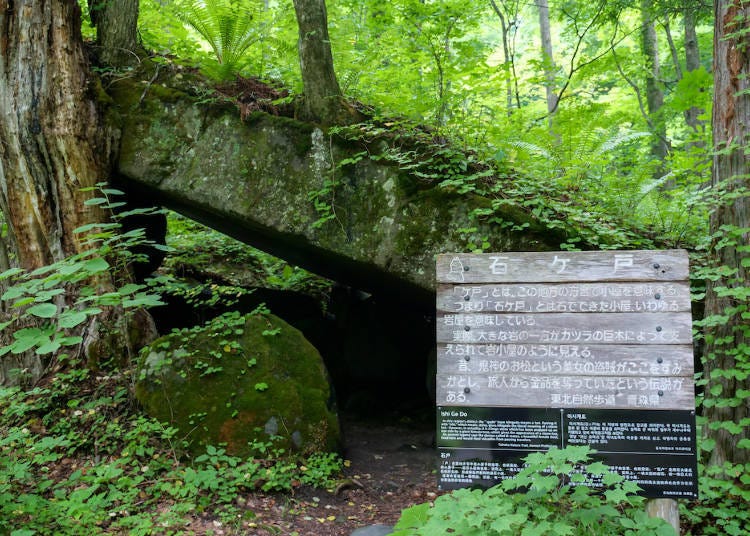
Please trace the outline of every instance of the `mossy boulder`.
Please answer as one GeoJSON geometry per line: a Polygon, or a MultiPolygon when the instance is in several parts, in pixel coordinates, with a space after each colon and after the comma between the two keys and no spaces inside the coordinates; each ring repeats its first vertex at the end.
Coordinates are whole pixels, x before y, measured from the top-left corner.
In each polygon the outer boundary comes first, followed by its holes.
{"type": "Polygon", "coordinates": [[[275,446],[306,455],[316,452],[337,450],[339,440],[338,418],[331,406],[331,393],[326,370],[319,353],[299,331],[277,317],[267,313],[256,313],[243,316],[233,313],[223,315],[199,327],[178,331],[154,341],[142,354],[138,365],[135,395],[148,414],[179,430],[178,437],[185,438],[188,451],[195,453],[203,451],[206,445],[226,444],[227,453],[244,457],[252,453],[250,442],[267,442],[271,436],[278,436],[275,446]]]}

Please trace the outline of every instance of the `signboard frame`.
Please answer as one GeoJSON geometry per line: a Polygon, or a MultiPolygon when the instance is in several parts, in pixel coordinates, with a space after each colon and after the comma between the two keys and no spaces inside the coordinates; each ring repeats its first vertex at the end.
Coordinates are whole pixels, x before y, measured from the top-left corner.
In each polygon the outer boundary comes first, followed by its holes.
{"type": "Polygon", "coordinates": [[[573,444],[592,444],[597,458],[642,487],[644,496],[652,498],[697,498],[697,467],[691,319],[687,253],[681,250],[649,251],[540,252],[438,255],[437,261],[437,441],[440,454],[439,486],[442,490],[474,485],[489,486],[513,475],[507,468],[516,466],[527,453],[573,444]],[[555,417],[539,420],[539,414],[555,417]],[[456,467],[464,476],[456,478],[456,467]]]}

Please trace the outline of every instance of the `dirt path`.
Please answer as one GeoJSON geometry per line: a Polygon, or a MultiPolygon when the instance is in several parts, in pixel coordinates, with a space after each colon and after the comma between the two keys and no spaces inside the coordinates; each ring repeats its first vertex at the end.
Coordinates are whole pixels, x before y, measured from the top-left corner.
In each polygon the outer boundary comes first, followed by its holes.
{"type": "Polygon", "coordinates": [[[434,429],[431,424],[419,424],[407,421],[397,424],[381,425],[347,421],[342,423],[346,445],[344,458],[351,462],[345,471],[344,479],[335,491],[302,489],[291,496],[255,494],[245,498],[247,508],[256,514],[256,518],[245,521],[242,533],[263,536],[278,535],[301,536],[348,536],[357,528],[373,524],[394,524],[402,509],[411,505],[432,500],[438,495],[435,472],[436,456],[432,445],[434,429]]]}

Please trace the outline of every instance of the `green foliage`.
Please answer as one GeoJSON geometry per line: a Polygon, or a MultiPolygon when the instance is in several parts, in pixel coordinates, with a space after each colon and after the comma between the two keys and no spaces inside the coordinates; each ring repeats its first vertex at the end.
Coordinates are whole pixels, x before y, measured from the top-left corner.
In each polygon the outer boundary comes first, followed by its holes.
{"type": "MultiPolygon", "coordinates": [[[[683,534],[687,536],[740,536],[747,533],[747,528],[750,523],[750,513],[746,507],[750,499],[750,464],[741,464],[735,465],[728,463],[721,467],[700,466],[701,475],[699,481],[700,501],[680,505],[680,515],[682,520],[683,534]]],[[[703,440],[701,446],[704,451],[710,451],[712,447],[712,440],[703,440]]]]}
{"type": "MultiPolygon", "coordinates": [[[[149,369],[141,370],[141,379],[145,378],[148,373],[157,373],[165,364],[171,364],[174,358],[192,358],[194,368],[200,372],[200,376],[207,376],[224,370],[221,364],[223,357],[244,357],[243,349],[236,339],[244,333],[245,317],[236,312],[231,312],[220,315],[202,325],[195,326],[178,330],[173,330],[171,339],[163,340],[143,349],[142,353],[148,354],[154,351],[166,351],[159,354],[162,358],[155,358],[150,361],[149,369]],[[185,348],[196,346],[192,343],[198,339],[210,341],[210,346],[188,352],[185,348]]],[[[251,315],[270,312],[262,306],[249,314],[251,315]]],[[[252,360],[248,360],[248,369],[254,364],[252,360]]]]}
{"type": "MultiPolygon", "coordinates": [[[[14,267],[0,274],[0,282],[5,282],[4,291],[0,298],[6,305],[9,315],[0,327],[13,333],[11,342],[0,348],[0,357],[8,353],[15,354],[31,351],[43,356],[56,353],[63,348],[78,346],[83,340],[77,331],[91,317],[111,308],[132,309],[161,305],[160,296],[149,289],[148,285],[116,280],[114,288],[104,283],[107,276],[127,273],[127,265],[144,259],[131,251],[133,247],[146,244],[156,247],[160,246],[146,240],[142,228],[121,233],[122,219],[132,214],[150,212],[144,208],[114,214],[112,222],[87,224],[75,230],[85,247],[90,249],[29,272],[14,267]],[[77,295],[71,295],[70,290],[73,286],[79,289],[77,295]]],[[[101,185],[87,190],[100,194],[87,200],[85,205],[100,206],[112,209],[124,204],[111,199],[123,193],[101,185]]]]}
{"type": "Polygon", "coordinates": [[[306,458],[295,458],[275,446],[275,438],[254,445],[254,455],[247,458],[230,457],[221,446],[208,446],[204,454],[187,463],[175,455],[180,432],[132,412],[127,375],[94,376],[87,370],[74,368],[73,372],[57,374],[43,387],[26,390],[15,388],[0,388],[0,533],[69,535],[126,533],[136,535],[153,534],[154,527],[159,527],[159,534],[184,534],[194,515],[206,515],[226,521],[252,517],[253,513],[242,510],[234,500],[239,494],[254,491],[289,491],[301,485],[330,488],[342,467],[342,460],[334,454],[320,454],[306,458]]]}
{"type": "Polygon", "coordinates": [[[168,215],[168,228],[167,243],[172,250],[165,260],[163,270],[172,277],[160,280],[163,293],[185,297],[187,302],[199,306],[210,306],[219,304],[230,307],[242,296],[248,294],[247,287],[263,287],[300,292],[321,298],[329,293],[332,282],[286,262],[170,211],[168,215]]]}
{"type": "Polygon", "coordinates": [[[210,0],[206,2],[191,0],[176,0],[174,4],[175,14],[190,27],[209,45],[216,59],[216,64],[204,63],[200,66],[211,76],[220,80],[232,79],[242,69],[247,50],[261,39],[266,24],[262,2],[254,0],[210,0]]]}
{"type": "Polygon", "coordinates": [[[145,45],[159,54],[168,55],[180,62],[197,67],[210,77],[219,81],[229,80],[240,74],[259,76],[263,78],[283,78],[293,84],[299,77],[296,55],[296,25],[293,10],[274,4],[268,5],[260,0],[213,0],[209,2],[201,2],[190,0],[172,0],[165,2],[154,0],[145,0],[140,3],[139,30],[145,45]]]}
{"type": "Polygon", "coordinates": [[[422,504],[404,510],[395,528],[394,536],[425,535],[455,533],[464,536],[473,536],[613,535],[674,536],[675,530],[662,519],[648,517],[644,510],[645,499],[635,496],[638,486],[610,470],[600,462],[590,463],[589,447],[569,447],[562,450],[552,449],[544,453],[533,453],[525,458],[526,465],[515,477],[485,491],[474,489],[461,489],[440,497],[432,504],[422,504]],[[597,480],[605,491],[595,490],[589,487],[589,479],[597,480]]]}

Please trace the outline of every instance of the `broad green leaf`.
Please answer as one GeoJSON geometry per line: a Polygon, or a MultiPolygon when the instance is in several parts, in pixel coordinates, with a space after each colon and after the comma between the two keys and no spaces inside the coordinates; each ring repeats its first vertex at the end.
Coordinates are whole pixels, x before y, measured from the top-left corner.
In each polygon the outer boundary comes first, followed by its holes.
{"type": "Polygon", "coordinates": [[[80,344],[83,340],[81,336],[70,336],[68,337],[56,337],[56,339],[61,346],[71,346],[75,345],[80,344]]]}
{"type": "Polygon", "coordinates": [[[116,290],[118,294],[123,295],[131,294],[144,288],[146,286],[133,283],[129,283],[120,288],[116,290]]]}
{"type": "Polygon", "coordinates": [[[55,264],[51,264],[53,265],[48,265],[42,266],[36,269],[29,274],[32,277],[36,277],[56,270],[58,266],[55,264]]]}
{"type": "Polygon", "coordinates": [[[123,307],[127,308],[136,307],[148,307],[164,305],[164,302],[160,301],[160,296],[152,294],[138,294],[131,299],[123,299],[122,303],[123,307]]]}
{"type": "Polygon", "coordinates": [[[101,257],[95,257],[90,259],[85,262],[83,267],[89,274],[94,274],[105,271],[110,267],[109,263],[101,257]]]}
{"type": "Polygon", "coordinates": [[[38,291],[34,297],[34,301],[38,303],[41,302],[46,302],[54,297],[64,293],[66,291],[62,288],[56,288],[46,290],[48,289],[38,291]]]}
{"type": "Polygon", "coordinates": [[[12,268],[0,273],[0,280],[6,279],[24,272],[25,271],[20,268],[12,268]]]}
{"type": "Polygon", "coordinates": [[[36,346],[47,344],[50,339],[51,330],[43,330],[40,328],[26,328],[16,331],[12,336],[16,339],[11,345],[12,347],[11,352],[15,354],[22,353],[36,346]]]}
{"type": "Polygon", "coordinates": [[[490,528],[496,532],[501,533],[504,531],[510,531],[517,532],[519,528],[525,524],[528,518],[526,514],[518,513],[513,514],[505,514],[497,516],[490,524],[490,528]]]}
{"type": "Polygon", "coordinates": [[[59,340],[53,340],[42,344],[37,348],[36,353],[40,355],[43,355],[55,352],[61,347],[59,340]]]}
{"type": "Polygon", "coordinates": [[[0,299],[5,300],[11,300],[25,295],[26,291],[24,287],[20,286],[12,286],[5,291],[0,298],[0,299]]]}
{"type": "Polygon", "coordinates": [[[50,303],[42,303],[29,307],[26,311],[27,313],[37,317],[44,318],[50,318],[54,317],[57,313],[57,305],[50,303]]]}
{"type": "Polygon", "coordinates": [[[420,527],[426,523],[429,518],[429,510],[430,506],[429,503],[423,503],[407,508],[403,510],[400,519],[394,528],[403,530],[404,529],[420,527]]]}
{"type": "Polygon", "coordinates": [[[80,311],[72,310],[68,310],[61,314],[58,320],[58,324],[60,328],[66,329],[75,327],[86,321],[89,316],[87,313],[80,311]]]}

